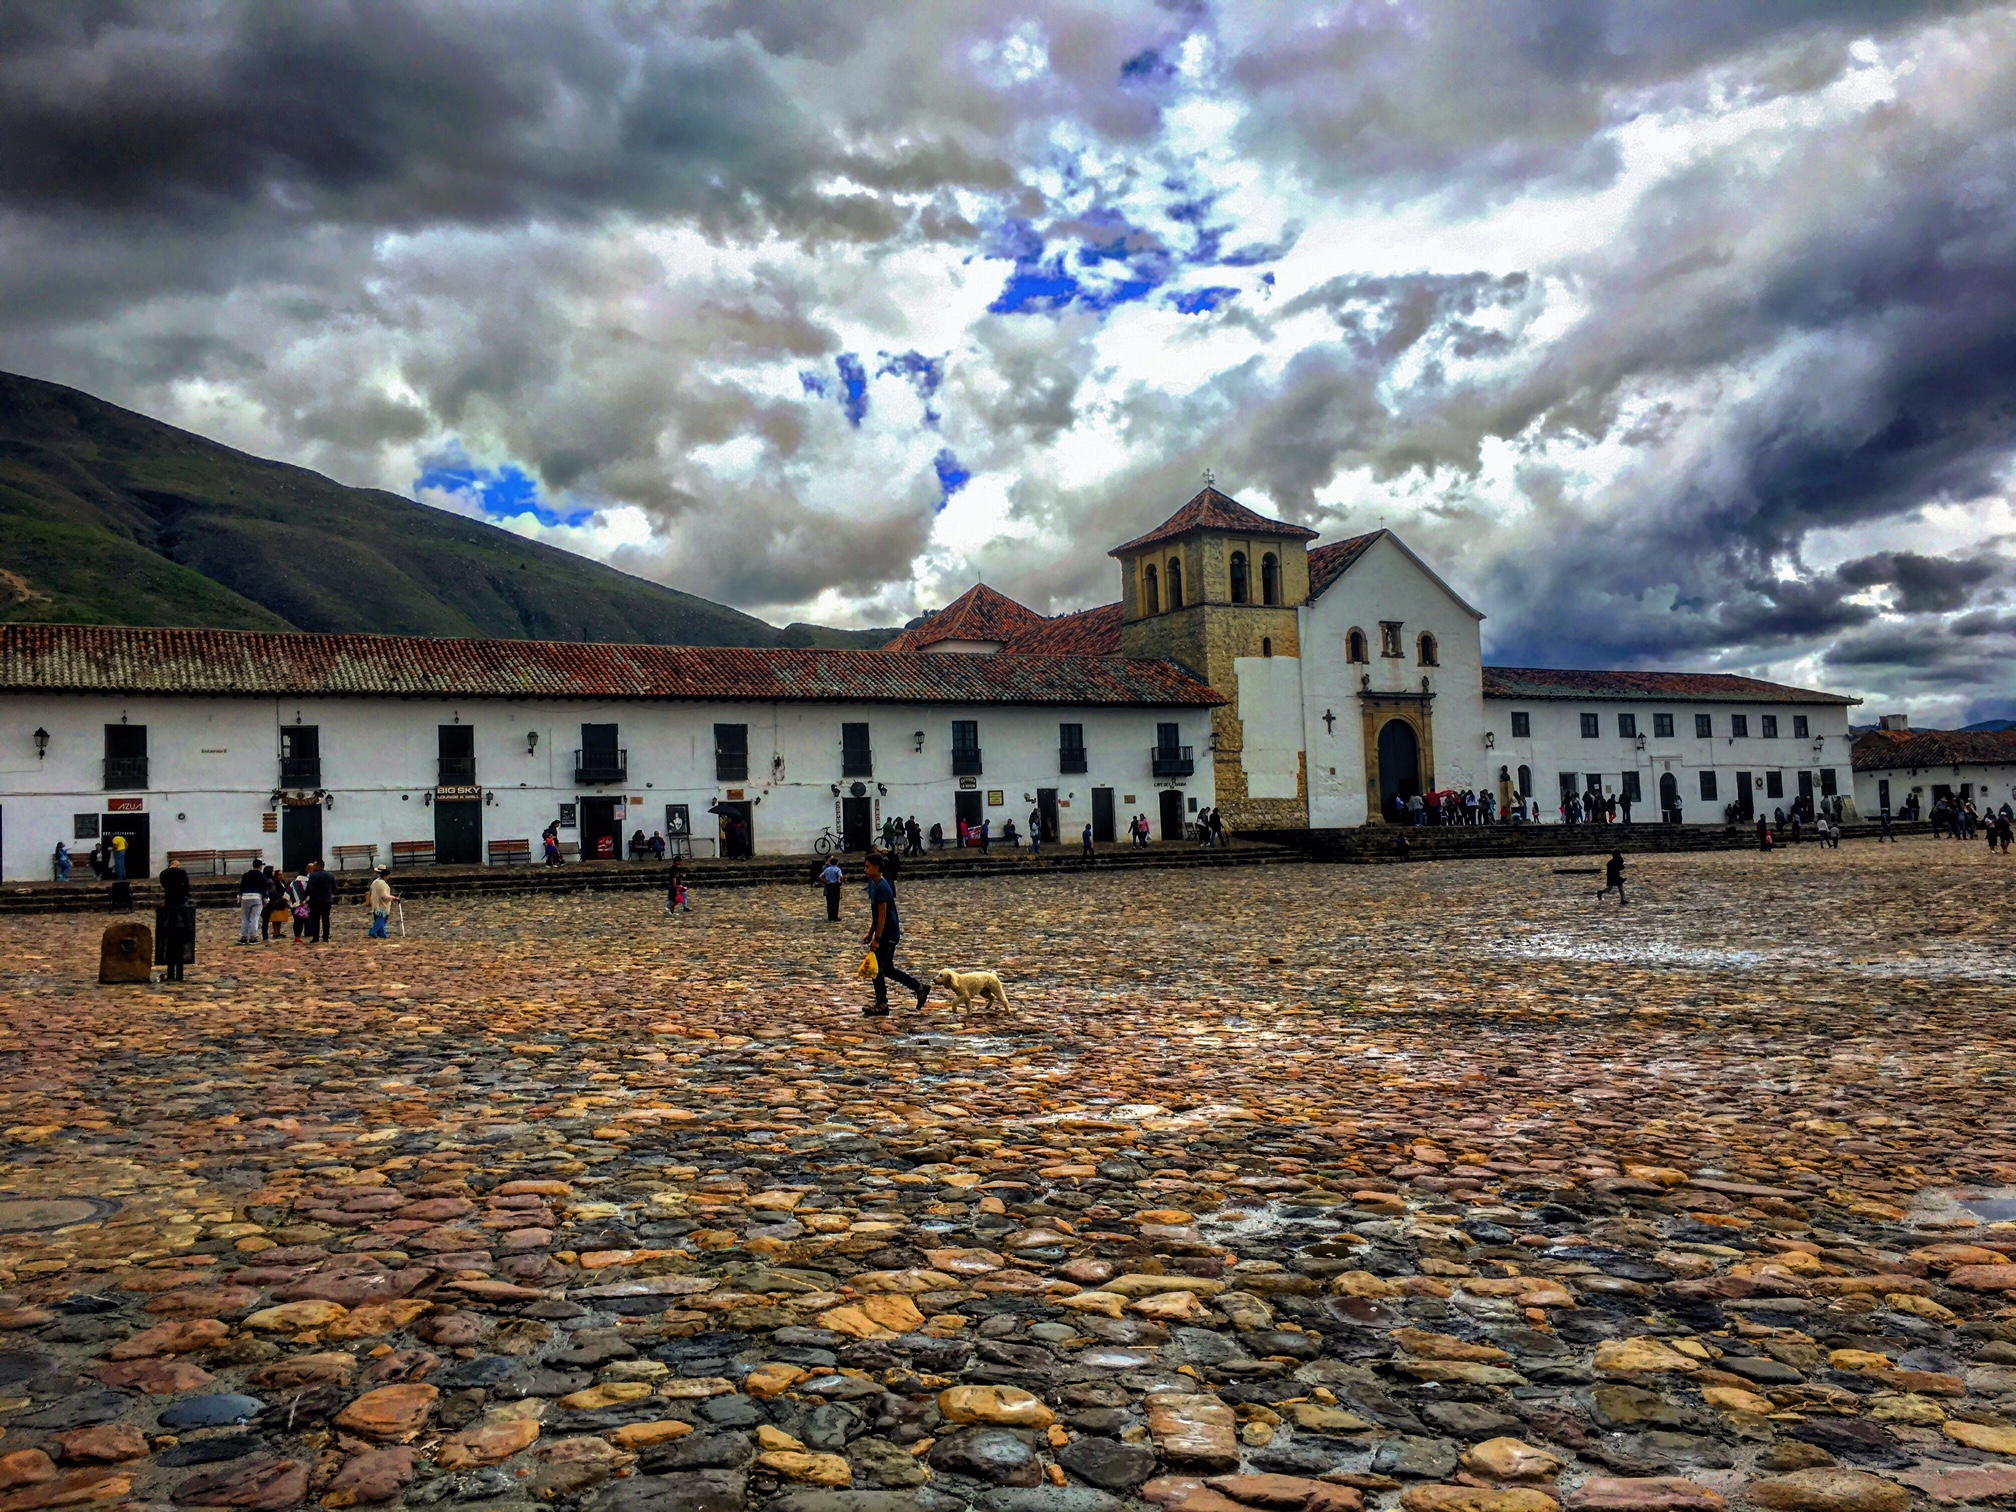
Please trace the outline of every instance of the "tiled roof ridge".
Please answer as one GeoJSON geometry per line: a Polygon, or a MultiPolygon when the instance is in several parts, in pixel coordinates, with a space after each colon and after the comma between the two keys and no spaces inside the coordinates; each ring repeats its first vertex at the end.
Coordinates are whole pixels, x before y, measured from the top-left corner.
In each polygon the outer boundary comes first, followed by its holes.
{"type": "Polygon", "coordinates": [[[1705,701],[1847,705],[1859,704],[1860,698],[1774,683],[1739,674],[1622,669],[1556,669],[1486,665],[1483,669],[1483,693],[1486,698],[1572,699],[1579,698],[1648,698],[1705,701]]]}
{"type": "Polygon", "coordinates": [[[161,694],[502,697],[606,700],[843,701],[1209,705],[1223,700],[1169,662],[1118,657],[1011,652],[989,657],[842,649],[725,648],[167,628],[16,624],[0,626],[0,691],[62,691],[161,694]]]}
{"type": "Polygon", "coordinates": [[[1887,770],[1903,767],[1925,768],[1973,764],[2016,764],[2016,731],[1917,730],[1913,731],[1872,730],[1857,736],[1853,745],[1853,763],[1858,770],[1887,770]]]}
{"type": "Polygon", "coordinates": [[[883,650],[918,651],[950,639],[1003,643],[1042,617],[1018,602],[981,581],[942,608],[928,613],[923,622],[906,630],[884,646],[883,650]]]}
{"type": "Polygon", "coordinates": [[[1295,523],[1262,516],[1211,485],[1207,485],[1169,518],[1148,532],[1108,551],[1108,556],[1116,556],[1201,530],[1220,530],[1278,536],[1307,541],[1315,540],[1320,532],[1295,523]]]}

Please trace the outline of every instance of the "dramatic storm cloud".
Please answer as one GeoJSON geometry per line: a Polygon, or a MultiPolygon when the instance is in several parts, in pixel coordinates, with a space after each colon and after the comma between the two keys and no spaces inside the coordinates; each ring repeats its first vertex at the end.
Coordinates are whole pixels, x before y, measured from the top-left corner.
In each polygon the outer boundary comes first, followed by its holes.
{"type": "Polygon", "coordinates": [[[1246,503],[1334,532],[1393,525],[1489,612],[1486,649],[1499,661],[1736,669],[1835,687],[1935,720],[2013,714],[2016,325],[2016,3],[1499,0],[883,6],[414,0],[29,0],[0,11],[0,366],[71,383],[238,445],[475,515],[769,616],[887,624],[983,577],[1051,611],[1113,597],[1108,547],[1182,503],[1206,466],[1246,503]]]}

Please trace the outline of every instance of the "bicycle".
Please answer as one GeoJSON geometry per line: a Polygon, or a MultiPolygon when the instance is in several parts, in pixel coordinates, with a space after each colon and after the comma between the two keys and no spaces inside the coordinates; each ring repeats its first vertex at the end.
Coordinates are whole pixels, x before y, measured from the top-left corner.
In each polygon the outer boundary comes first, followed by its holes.
{"type": "Polygon", "coordinates": [[[840,842],[828,825],[815,839],[812,846],[815,856],[824,861],[840,850],[840,842]]]}

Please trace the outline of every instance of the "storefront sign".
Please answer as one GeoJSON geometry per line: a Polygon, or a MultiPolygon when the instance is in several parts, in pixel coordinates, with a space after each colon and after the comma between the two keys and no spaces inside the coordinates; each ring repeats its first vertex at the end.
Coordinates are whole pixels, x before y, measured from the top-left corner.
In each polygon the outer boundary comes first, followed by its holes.
{"type": "Polygon", "coordinates": [[[134,813],[143,811],[145,800],[138,798],[114,798],[107,800],[107,812],[116,813],[134,813]]]}
{"type": "Polygon", "coordinates": [[[729,789],[727,792],[727,801],[745,801],[746,789],[729,789]]]}
{"type": "Polygon", "coordinates": [[[483,789],[479,786],[436,786],[435,797],[437,802],[456,801],[482,801],[483,789]]]}
{"type": "Polygon", "coordinates": [[[990,807],[998,807],[1005,806],[1005,790],[989,790],[987,796],[987,802],[990,807]]]}
{"type": "Polygon", "coordinates": [[[969,791],[977,789],[977,779],[970,777],[963,777],[958,780],[960,790],[969,791]]]}

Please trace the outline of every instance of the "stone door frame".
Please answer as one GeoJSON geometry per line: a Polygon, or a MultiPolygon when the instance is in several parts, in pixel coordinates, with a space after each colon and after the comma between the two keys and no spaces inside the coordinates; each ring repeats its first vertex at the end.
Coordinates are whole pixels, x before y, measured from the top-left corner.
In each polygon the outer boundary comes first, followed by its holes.
{"type": "Polygon", "coordinates": [[[1422,794],[1435,791],[1432,727],[1433,693],[1379,693],[1360,691],[1359,698],[1363,728],[1368,820],[1386,820],[1381,801],[1382,786],[1378,752],[1378,731],[1395,717],[1412,727],[1416,740],[1422,794]]]}

